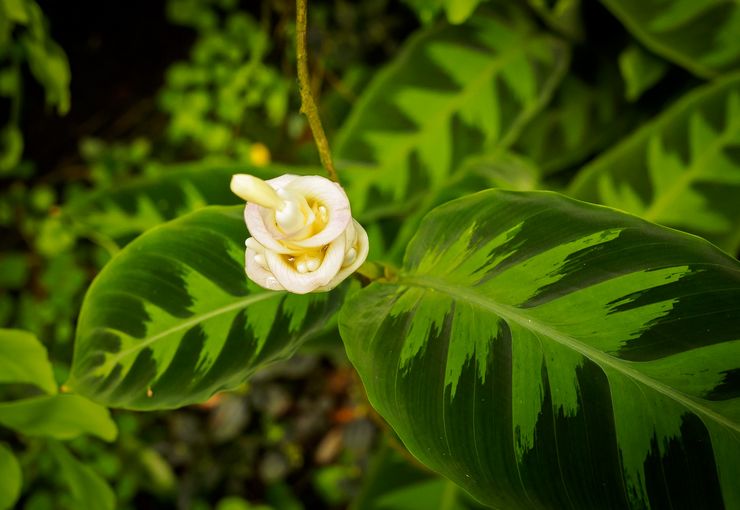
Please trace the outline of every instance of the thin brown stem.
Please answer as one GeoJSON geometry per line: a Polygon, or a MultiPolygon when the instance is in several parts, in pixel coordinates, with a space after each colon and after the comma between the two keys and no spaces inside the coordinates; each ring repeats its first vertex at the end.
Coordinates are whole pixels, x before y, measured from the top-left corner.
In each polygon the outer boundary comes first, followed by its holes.
{"type": "Polygon", "coordinates": [[[301,112],[306,115],[318,150],[321,162],[332,180],[338,182],[338,178],[332,160],[328,141],[325,134],[311,88],[308,64],[307,43],[307,0],[296,0],[296,39],[297,69],[301,102],[301,112]]]}

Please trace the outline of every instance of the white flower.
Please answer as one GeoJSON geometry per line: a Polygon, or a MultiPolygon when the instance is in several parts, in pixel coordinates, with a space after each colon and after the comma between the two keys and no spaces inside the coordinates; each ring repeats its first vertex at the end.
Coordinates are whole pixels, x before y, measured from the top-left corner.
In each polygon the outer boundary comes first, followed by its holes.
{"type": "Polygon", "coordinates": [[[346,194],[338,184],[320,176],[297,176],[288,174],[266,181],[244,173],[232,176],[231,191],[248,202],[244,214],[247,227],[252,237],[246,240],[246,272],[248,277],[262,287],[272,290],[285,290],[299,294],[331,290],[359,267],[366,259],[368,252],[368,237],[361,225],[352,218],[349,201],[346,194]]]}

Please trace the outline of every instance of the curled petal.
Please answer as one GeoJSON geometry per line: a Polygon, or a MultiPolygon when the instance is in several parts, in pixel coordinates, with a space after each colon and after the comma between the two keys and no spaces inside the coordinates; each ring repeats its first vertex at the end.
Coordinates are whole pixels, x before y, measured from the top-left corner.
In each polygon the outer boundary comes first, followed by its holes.
{"type": "Polygon", "coordinates": [[[268,268],[280,284],[288,291],[299,294],[309,293],[328,284],[340,270],[345,254],[345,239],[343,234],[329,244],[318,268],[314,271],[303,273],[298,272],[295,265],[287,259],[288,256],[265,250],[265,258],[268,268]]]}
{"type": "Polygon", "coordinates": [[[355,239],[351,246],[345,246],[345,254],[351,249],[355,249],[355,259],[348,265],[341,268],[331,280],[330,282],[323,286],[317,288],[316,291],[327,291],[331,290],[353,273],[364,263],[368,255],[369,249],[369,242],[367,234],[363,227],[357,221],[353,219],[352,224],[348,229],[353,227],[355,239]]]}
{"type": "Polygon", "coordinates": [[[291,240],[289,244],[303,248],[318,248],[331,242],[344,232],[351,220],[351,211],[348,197],[341,186],[322,177],[316,176],[306,176],[292,180],[286,185],[286,189],[303,196],[310,202],[315,202],[326,208],[328,219],[323,229],[314,235],[302,240],[291,240]]]}
{"type": "Polygon", "coordinates": [[[256,256],[259,255],[264,258],[265,251],[253,248],[252,243],[248,243],[246,248],[245,261],[246,275],[253,281],[260,286],[269,290],[281,291],[285,289],[278,281],[271,272],[257,261],[256,256]]]}

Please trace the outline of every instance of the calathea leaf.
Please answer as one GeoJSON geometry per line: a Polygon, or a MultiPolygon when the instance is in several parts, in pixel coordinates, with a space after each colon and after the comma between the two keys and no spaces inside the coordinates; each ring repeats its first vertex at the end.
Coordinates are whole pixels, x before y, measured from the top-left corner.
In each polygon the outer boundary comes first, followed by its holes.
{"type": "Polygon", "coordinates": [[[62,214],[74,223],[81,234],[94,237],[105,236],[121,247],[146,230],[208,205],[235,205],[243,202],[228,189],[231,176],[238,173],[247,173],[263,179],[270,179],[286,173],[305,175],[319,173],[316,168],[293,167],[288,168],[280,165],[259,166],[231,163],[219,164],[205,161],[157,168],[154,175],[141,177],[121,186],[81,195],[62,207],[62,214]]]}
{"type": "Polygon", "coordinates": [[[622,22],[629,31],[647,47],[659,55],[687,69],[698,76],[711,77],[736,68],[740,65],[740,6],[736,0],[715,0],[711,1],[695,0],[601,0],[604,5],[622,22]]]}
{"type": "Polygon", "coordinates": [[[687,508],[737,508],[740,504],[740,378],[740,264],[705,241],[610,209],[578,202],[554,193],[491,190],[453,201],[430,212],[410,245],[397,280],[375,282],[352,296],[340,313],[340,330],[350,358],[362,378],[370,400],[417,458],[463,487],[481,501],[498,508],[667,508],[672,500],[687,508]]]}
{"type": "Polygon", "coordinates": [[[590,62],[595,70],[592,75],[585,79],[572,72],[567,74],[556,91],[552,100],[525,128],[513,148],[535,161],[545,175],[549,175],[581,163],[586,158],[615,142],[630,130],[637,120],[637,112],[627,106],[620,83],[619,72],[616,66],[602,60],[590,62]]]}
{"type": "Polygon", "coordinates": [[[574,197],[619,208],[639,215],[646,219],[703,236],[722,248],[734,253],[740,246],[740,169],[740,74],[701,88],[687,95],[653,121],[581,170],[569,191],[574,197]]]}
{"type": "Polygon", "coordinates": [[[376,217],[397,215],[399,210],[424,199],[430,193],[445,188],[453,172],[470,155],[508,147],[516,140],[523,126],[548,101],[566,69],[569,58],[569,48],[563,41],[540,31],[528,16],[517,9],[500,6],[496,15],[479,11],[462,26],[439,25],[425,30],[410,41],[391,64],[375,78],[363,94],[339,134],[335,149],[343,166],[342,175],[355,213],[376,217]]]}
{"type": "Polygon", "coordinates": [[[238,385],[259,366],[292,353],[302,342],[321,329],[341,301],[342,290],[302,296],[265,290],[248,284],[244,269],[244,241],[247,236],[242,206],[204,208],[147,232],[123,249],[100,273],[86,294],[78,324],[71,378],[66,385],[77,392],[110,406],[140,409],[172,408],[204,400],[217,391],[238,385]]]}

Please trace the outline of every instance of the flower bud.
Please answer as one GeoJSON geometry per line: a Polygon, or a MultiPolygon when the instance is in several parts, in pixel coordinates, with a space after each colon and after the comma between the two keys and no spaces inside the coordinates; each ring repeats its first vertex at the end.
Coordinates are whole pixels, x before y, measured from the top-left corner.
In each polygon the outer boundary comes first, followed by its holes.
{"type": "Polygon", "coordinates": [[[252,237],[246,239],[246,272],[249,278],[262,287],[272,290],[285,290],[299,294],[331,290],[353,272],[365,261],[368,251],[368,237],[362,226],[352,218],[349,201],[346,194],[338,184],[320,176],[297,176],[288,174],[266,181],[249,175],[239,174],[232,177],[231,190],[246,201],[245,222],[252,237]]]}

